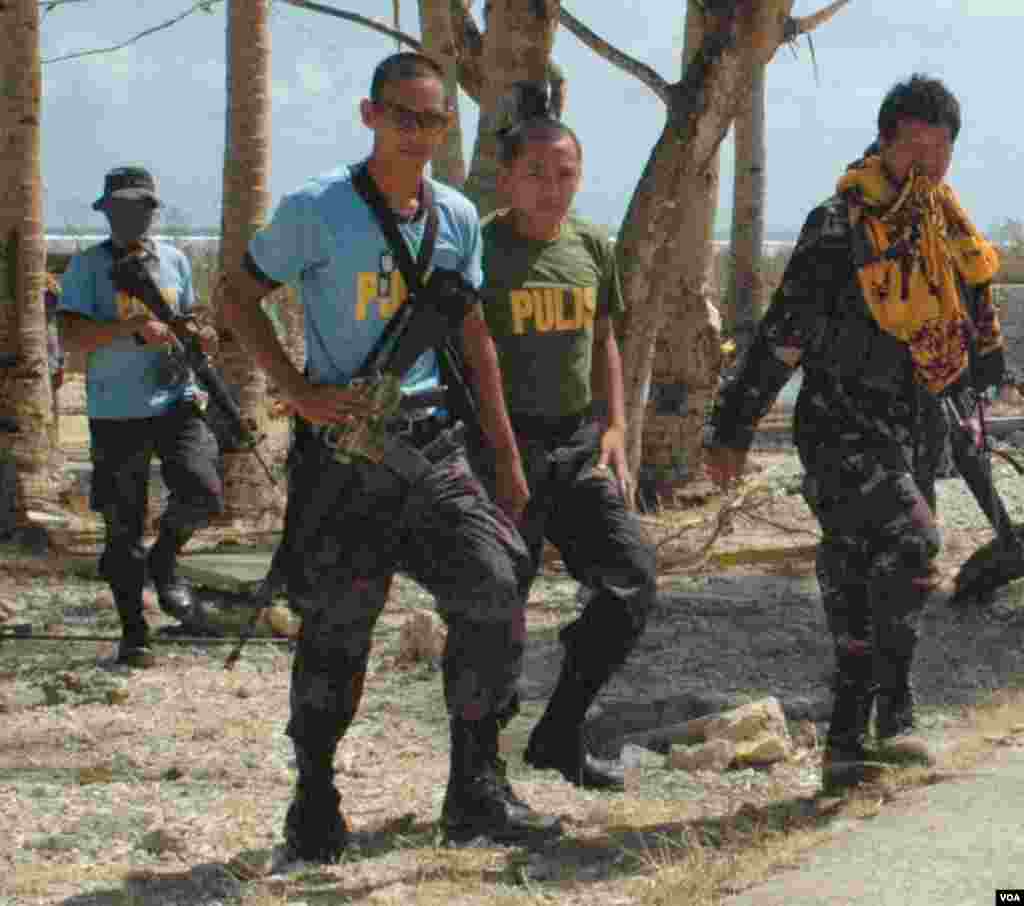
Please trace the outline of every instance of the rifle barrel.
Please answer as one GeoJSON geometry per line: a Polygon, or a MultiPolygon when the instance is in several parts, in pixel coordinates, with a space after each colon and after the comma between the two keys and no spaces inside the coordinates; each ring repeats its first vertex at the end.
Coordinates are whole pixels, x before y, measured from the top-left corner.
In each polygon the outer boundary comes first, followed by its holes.
{"type": "Polygon", "coordinates": [[[951,431],[950,444],[954,465],[999,538],[1016,546],[1017,540],[1010,515],[995,485],[989,451],[978,449],[969,431],[961,422],[956,407],[951,404],[951,431]]]}
{"type": "MultiPolygon", "coordinates": [[[[19,624],[12,627],[0,627],[0,645],[6,640],[22,641],[69,642],[121,642],[121,636],[93,634],[72,634],[36,633],[32,631],[32,627],[24,624],[19,624]]],[[[148,641],[157,644],[228,644],[236,642],[242,637],[237,635],[207,636],[152,635],[148,641]]],[[[284,645],[294,641],[288,638],[270,637],[261,636],[247,639],[247,643],[284,645]]]]}

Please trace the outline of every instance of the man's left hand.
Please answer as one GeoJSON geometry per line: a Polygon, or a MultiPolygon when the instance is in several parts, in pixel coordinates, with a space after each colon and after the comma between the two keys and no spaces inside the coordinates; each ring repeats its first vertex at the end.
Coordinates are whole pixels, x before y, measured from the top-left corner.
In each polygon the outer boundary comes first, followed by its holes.
{"type": "Polygon", "coordinates": [[[614,473],[621,493],[629,505],[632,501],[632,484],[625,449],[625,428],[613,426],[606,429],[602,435],[600,447],[600,455],[594,470],[601,472],[610,469],[614,473]]]}

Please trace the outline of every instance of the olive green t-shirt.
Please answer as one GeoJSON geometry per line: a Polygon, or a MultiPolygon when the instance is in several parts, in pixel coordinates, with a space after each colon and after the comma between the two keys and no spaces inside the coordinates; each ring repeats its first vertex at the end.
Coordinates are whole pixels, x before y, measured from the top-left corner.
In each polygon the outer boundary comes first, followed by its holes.
{"type": "Polygon", "coordinates": [[[570,415],[584,410],[591,402],[590,383],[593,353],[595,320],[607,315],[617,319],[625,310],[612,243],[601,229],[573,216],[566,222],[558,239],[546,242],[524,238],[511,226],[510,217],[498,215],[483,227],[484,312],[498,351],[509,413],[551,416],[570,415]]]}

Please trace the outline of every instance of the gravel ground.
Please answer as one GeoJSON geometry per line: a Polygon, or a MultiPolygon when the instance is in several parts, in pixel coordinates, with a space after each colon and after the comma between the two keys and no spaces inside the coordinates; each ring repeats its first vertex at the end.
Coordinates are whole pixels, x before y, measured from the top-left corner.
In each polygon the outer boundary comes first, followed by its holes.
{"type": "MultiPolygon", "coordinates": [[[[710,567],[701,575],[662,576],[659,604],[639,648],[604,700],[609,733],[616,724],[650,719],[634,702],[660,701],[665,723],[712,711],[731,701],[771,694],[780,697],[789,717],[823,721],[828,717],[831,647],[813,573],[813,536],[789,533],[815,525],[799,493],[801,471],[795,454],[776,451],[755,456],[761,479],[779,494],[767,515],[773,522],[760,530],[739,531],[739,539],[724,539],[732,549],[762,545],[777,550],[794,549],[781,559],[722,572],[710,567]]],[[[938,482],[937,505],[945,546],[939,562],[946,576],[945,588],[931,600],[924,616],[914,679],[920,700],[936,727],[955,719],[961,706],[973,704],[994,690],[1020,684],[1024,677],[1024,582],[1001,587],[988,602],[966,607],[950,606],[951,581],[964,559],[993,536],[979,507],[959,477],[938,482]]],[[[1024,480],[1000,460],[995,465],[996,484],[1014,522],[1024,521],[1024,480]]]]}
{"type": "MultiPolygon", "coordinates": [[[[14,829],[14,839],[0,851],[0,905],[106,906],[128,902],[151,905],[265,901],[244,883],[244,861],[259,858],[275,841],[294,776],[290,748],[281,730],[287,707],[288,647],[253,644],[234,674],[221,669],[230,646],[167,646],[166,667],[140,674],[112,666],[113,643],[0,643],[0,825],[14,829]]],[[[602,697],[591,724],[592,736],[601,744],[626,732],[679,721],[754,697],[777,695],[791,718],[826,719],[831,655],[807,549],[813,537],[796,533],[813,524],[799,495],[799,467],[794,455],[775,451],[754,456],[762,481],[776,490],[767,525],[741,525],[720,543],[723,551],[767,547],[786,556],[695,574],[663,574],[658,604],[636,653],[602,697]]],[[[339,757],[339,769],[362,850],[359,859],[328,877],[333,896],[362,898],[368,890],[384,891],[416,871],[428,873],[439,857],[430,842],[443,791],[447,745],[438,674],[429,664],[411,671],[394,667],[400,624],[409,609],[430,606],[429,598],[411,582],[401,580],[381,622],[364,708],[339,757]]],[[[578,853],[586,852],[594,881],[587,902],[600,902],[599,885],[622,871],[622,842],[605,849],[612,827],[654,828],[648,847],[681,821],[730,813],[743,803],[762,805],[814,793],[819,777],[817,756],[763,770],[744,769],[716,775],[665,770],[661,757],[631,749],[630,790],[624,798],[581,793],[550,774],[526,770],[518,756],[558,672],[557,629],[577,611],[576,586],[555,564],[537,582],[531,600],[524,711],[502,738],[517,788],[534,806],[566,816],[572,833],[537,871],[579,876],[578,853]]],[[[938,736],[959,722],[963,707],[984,699],[994,690],[1019,685],[1024,672],[1024,582],[1002,589],[988,605],[955,611],[940,594],[927,611],[916,669],[926,729],[938,736]]],[[[73,634],[116,633],[117,620],[102,584],[56,570],[53,561],[0,546],[0,618],[73,634]]],[[[939,512],[948,543],[942,566],[953,572],[968,554],[991,537],[979,508],[957,479],[939,482],[939,512]]],[[[1024,521],[1024,481],[999,463],[997,483],[1013,518],[1024,521]]],[[[511,866],[519,856],[501,853],[491,857],[511,866]]],[[[171,623],[153,610],[154,625],[171,623]]]]}

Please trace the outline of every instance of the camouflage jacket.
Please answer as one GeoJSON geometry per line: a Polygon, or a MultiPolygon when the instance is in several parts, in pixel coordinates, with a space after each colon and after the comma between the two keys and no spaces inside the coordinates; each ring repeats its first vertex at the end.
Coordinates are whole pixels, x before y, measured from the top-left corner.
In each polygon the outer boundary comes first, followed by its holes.
{"type": "MultiPolygon", "coordinates": [[[[759,326],[754,342],[734,376],[723,384],[709,418],[706,445],[749,449],[757,423],[767,412],[798,365],[804,369],[803,382],[794,413],[794,438],[806,466],[819,448],[850,445],[873,451],[891,468],[914,471],[921,456],[933,461],[940,455],[947,431],[946,415],[938,399],[914,380],[908,346],[879,328],[863,298],[856,278],[854,242],[859,241],[850,221],[849,208],[841,197],[835,196],[810,212],[781,281],[759,326]]],[[[1002,381],[1004,365],[1002,350],[972,361],[968,376],[949,392],[967,396],[1002,381]]],[[[977,310],[979,289],[963,286],[964,300],[973,317],[977,310]]]]}

